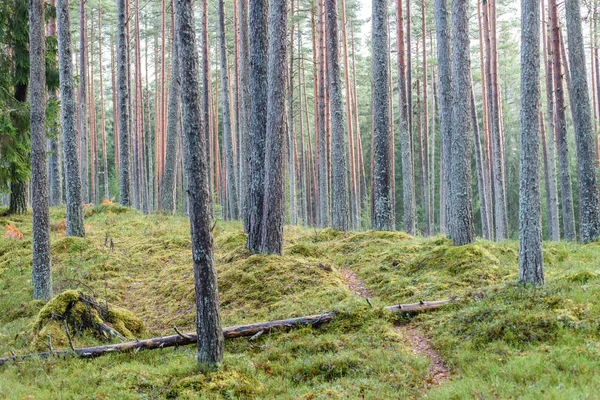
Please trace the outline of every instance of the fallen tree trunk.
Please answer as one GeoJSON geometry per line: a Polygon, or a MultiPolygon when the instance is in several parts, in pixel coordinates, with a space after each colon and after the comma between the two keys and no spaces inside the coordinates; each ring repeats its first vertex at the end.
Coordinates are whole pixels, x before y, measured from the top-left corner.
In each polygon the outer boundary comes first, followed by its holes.
{"type": "MultiPolygon", "coordinates": [[[[111,353],[131,351],[137,351],[141,349],[156,349],[195,344],[197,340],[197,333],[181,333],[177,330],[178,334],[174,335],[100,346],[85,348],[20,355],[16,355],[0,358],[0,366],[12,361],[21,360],[32,358],[63,357],[74,356],[84,358],[91,358],[111,353]]],[[[335,313],[331,312],[302,317],[229,327],[223,329],[225,339],[230,339],[242,337],[253,337],[276,330],[285,330],[302,326],[312,326],[316,327],[331,322],[335,317],[335,313]]],[[[404,313],[411,313],[435,309],[452,302],[454,299],[438,301],[396,305],[385,307],[389,312],[404,313]]]]}

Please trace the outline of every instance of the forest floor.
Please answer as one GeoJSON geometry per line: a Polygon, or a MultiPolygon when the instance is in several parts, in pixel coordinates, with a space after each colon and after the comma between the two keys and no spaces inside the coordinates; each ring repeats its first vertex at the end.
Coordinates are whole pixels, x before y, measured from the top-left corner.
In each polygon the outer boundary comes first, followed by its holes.
{"type": "MultiPolygon", "coordinates": [[[[263,335],[255,340],[239,339],[226,341],[225,361],[217,372],[197,372],[194,346],[104,356],[96,359],[33,359],[0,366],[0,399],[112,398],[127,399],[197,398],[366,399],[417,398],[452,399],[467,398],[595,398],[600,388],[600,244],[545,243],[546,286],[534,290],[518,285],[517,242],[492,243],[483,241],[455,249],[446,238],[414,238],[402,233],[378,232],[348,232],[286,227],[284,256],[250,255],[244,246],[246,239],[239,224],[219,222],[214,231],[223,326],[227,326],[333,311],[339,313],[331,324],[263,335]],[[414,316],[391,315],[381,309],[386,305],[458,297],[456,303],[414,316]],[[372,309],[363,297],[370,297],[372,309]]],[[[194,296],[188,221],[158,214],[147,216],[111,204],[86,209],[87,238],[66,238],[60,222],[65,219],[64,210],[51,210],[54,293],[75,289],[131,311],[146,327],[132,335],[140,338],[174,334],[174,326],[185,332],[194,330],[194,296]]],[[[65,333],[55,326],[39,324],[38,315],[43,303],[31,300],[31,215],[0,217],[0,225],[13,224],[25,235],[23,240],[0,239],[0,356],[47,350],[48,334],[54,350],[70,348],[65,333]]],[[[105,342],[89,332],[72,330],[76,348],[105,342]]]]}

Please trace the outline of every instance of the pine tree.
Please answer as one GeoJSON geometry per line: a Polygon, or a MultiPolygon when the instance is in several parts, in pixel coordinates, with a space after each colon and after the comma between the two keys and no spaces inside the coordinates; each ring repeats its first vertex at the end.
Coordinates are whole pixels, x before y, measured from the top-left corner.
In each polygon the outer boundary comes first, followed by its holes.
{"type": "Polygon", "coordinates": [[[196,39],[193,2],[186,0],[175,0],[175,28],[180,67],[181,90],[182,89],[183,130],[185,138],[185,161],[188,180],[187,190],[189,199],[196,300],[196,327],[198,339],[198,364],[202,367],[213,367],[223,359],[224,341],[220,318],[217,276],[213,253],[213,241],[211,229],[210,200],[208,169],[207,145],[203,129],[201,105],[200,74],[198,51],[196,39]]]}
{"type": "Polygon", "coordinates": [[[126,8],[125,0],[117,0],[118,24],[118,53],[117,60],[119,122],[120,166],[120,204],[127,206],[132,205],[131,201],[130,190],[131,186],[129,161],[130,159],[130,134],[129,130],[130,102],[130,97],[128,73],[128,51],[127,28],[128,12],[126,8]]]}
{"type": "Polygon", "coordinates": [[[539,55],[540,29],[540,0],[522,0],[521,29],[521,116],[520,191],[519,221],[520,225],[519,242],[519,279],[523,282],[538,285],[544,283],[540,193],[540,150],[539,119],[538,115],[541,102],[539,82],[540,76],[540,59],[539,55]]]}

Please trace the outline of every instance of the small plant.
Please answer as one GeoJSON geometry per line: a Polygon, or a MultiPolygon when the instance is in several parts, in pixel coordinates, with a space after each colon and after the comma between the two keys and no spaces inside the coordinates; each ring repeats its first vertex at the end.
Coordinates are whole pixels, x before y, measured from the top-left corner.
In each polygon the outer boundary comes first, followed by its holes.
{"type": "Polygon", "coordinates": [[[4,236],[5,238],[15,240],[22,240],[23,238],[23,234],[17,229],[15,225],[7,224],[5,226],[6,232],[4,236]]]}

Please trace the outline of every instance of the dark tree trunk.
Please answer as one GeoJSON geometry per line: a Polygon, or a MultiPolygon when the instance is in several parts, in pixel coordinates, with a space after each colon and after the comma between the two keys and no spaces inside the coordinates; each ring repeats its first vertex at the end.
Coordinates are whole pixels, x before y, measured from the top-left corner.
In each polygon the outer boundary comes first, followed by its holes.
{"type": "Polygon", "coordinates": [[[87,107],[86,103],[87,95],[87,60],[86,31],[87,23],[85,17],[85,0],[80,0],[79,10],[80,14],[80,32],[79,55],[80,61],[79,98],[80,125],[79,129],[80,149],[81,187],[83,203],[89,202],[88,174],[87,124],[87,107]]]}
{"type": "Polygon", "coordinates": [[[22,214],[27,212],[27,183],[23,181],[11,181],[10,187],[9,214],[22,214]]]}
{"type": "Polygon", "coordinates": [[[450,204],[449,232],[455,246],[474,242],[473,220],[471,198],[471,147],[469,143],[471,110],[470,97],[470,44],[468,28],[468,0],[452,0],[452,95],[453,99],[452,108],[452,121],[451,176],[452,182],[450,194],[450,204]]]}
{"type": "Polygon", "coordinates": [[[250,77],[250,136],[251,151],[250,166],[251,171],[250,196],[250,225],[247,246],[250,251],[259,252],[262,244],[263,230],[264,177],[265,143],[267,120],[266,113],[267,105],[268,33],[268,0],[254,0],[250,2],[249,13],[249,29],[250,77]]]}
{"type": "Polygon", "coordinates": [[[540,4],[539,0],[522,0],[521,29],[521,112],[520,118],[521,134],[519,209],[519,264],[520,270],[519,277],[520,281],[537,285],[544,284],[542,244],[541,208],[540,195],[540,157],[539,112],[541,101],[539,82],[540,76],[540,4]]]}
{"type": "Polygon", "coordinates": [[[285,199],[284,190],[286,117],[285,100],[287,80],[287,0],[271,1],[270,10],[268,80],[267,127],[265,146],[265,178],[263,216],[263,224],[261,253],[270,254],[282,254],[283,244],[284,204],[285,199]]]}
{"type": "Polygon", "coordinates": [[[240,146],[241,158],[240,190],[241,204],[240,214],[244,224],[245,233],[249,232],[250,222],[250,184],[251,180],[250,157],[251,153],[250,142],[250,78],[249,51],[248,0],[238,0],[240,48],[240,98],[241,102],[240,107],[240,132],[241,142],[240,146]]]}
{"type": "Polygon", "coordinates": [[[392,170],[391,150],[392,144],[390,134],[390,94],[388,88],[389,72],[388,52],[389,40],[387,26],[387,0],[373,0],[372,15],[373,28],[372,32],[373,54],[373,75],[374,79],[373,86],[374,136],[374,208],[372,225],[374,230],[386,230],[390,231],[394,229],[392,214],[392,170]]]}
{"type": "Polygon", "coordinates": [[[575,133],[578,167],[579,206],[580,228],[580,240],[585,243],[596,240],[600,235],[600,203],[598,185],[596,173],[596,152],[594,134],[592,122],[591,103],[589,97],[583,35],[579,0],[567,0],[565,4],[569,50],[569,61],[571,77],[571,85],[572,111],[575,133]]]}
{"type": "Polygon", "coordinates": [[[68,0],[57,0],[58,51],[61,106],[61,123],[64,159],[66,202],[66,236],[85,236],[82,193],[78,156],[76,121],[76,112],[72,64],[69,4],[68,0]]]}
{"type": "Polygon", "coordinates": [[[33,243],[32,274],[33,298],[46,300],[52,298],[52,275],[50,251],[49,204],[48,185],[46,163],[46,98],[45,37],[44,0],[29,0],[29,17],[30,105],[31,161],[31,177],[33,220],[33,243]]]}
{"type": "Polygon", "coordinates": [[[210,197],[206,138],[203,131],[202,114],[201,110],[200,71],[195,29],[193,2],[186,0],[175,0],[177,43],[180,62],[180,73],[182,93],[183,125],[186,151],[185,160],[188,183],[187,191],[189,199],[196,300],[196,325],[198,349],[198,363],[202,366],[212,367],[223,360],[224,341],[220,317],[217,280],[217,273],[213,256],[213,242],[211,228],[210,197]]]}

